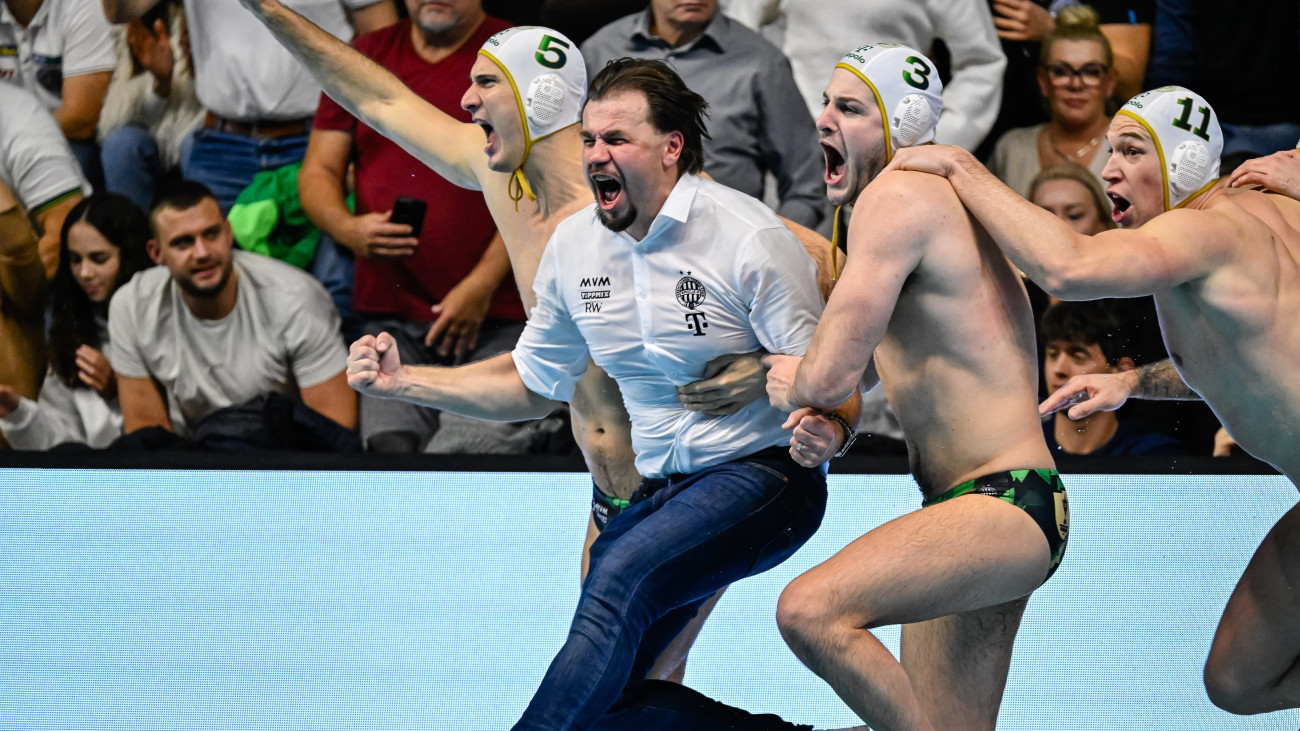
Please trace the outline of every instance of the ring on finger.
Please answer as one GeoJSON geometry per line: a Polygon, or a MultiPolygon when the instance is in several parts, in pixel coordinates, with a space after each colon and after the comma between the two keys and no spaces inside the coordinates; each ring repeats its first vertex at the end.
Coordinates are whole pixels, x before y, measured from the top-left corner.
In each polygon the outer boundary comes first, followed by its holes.
{"type": "Polygon", "coordinates": [[[805,445],[801,442],[797,443],[795,448],[796,452],[802,453],[805,445]]]}

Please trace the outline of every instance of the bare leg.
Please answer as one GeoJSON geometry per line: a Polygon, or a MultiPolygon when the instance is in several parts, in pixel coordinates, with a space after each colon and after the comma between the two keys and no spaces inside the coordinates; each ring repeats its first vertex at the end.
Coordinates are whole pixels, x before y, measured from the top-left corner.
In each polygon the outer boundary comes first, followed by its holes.
{"type": "Polygon", "coordinates": [[[982,708],[965,708],[954,725],[948,725],[948,708],[963,706],[970,697],[985,697],[1004,686],[1010,646],[1020,615],[1004,607],[983,614],[977,611],[1024,598],[1044,580],[1050,560],[1047,542],[1033,520],[1020,509],[987,495],[967,495],[902,516],[862,536],[830,559],[792,582],[783,593],[778,606],[778,626],[797,657],[826,681],[859,716],[878,731],[986,728],[968,725],[986,711],[982,708]],[[910,646],[906,670],[869,630],[883,625],[926,622],[960,612],[972,615],[906,631],[910,646]],[[945,668],[968,660],[980,664],[969,672],[993,672],[999,676],[949,699],[936,683],[966,668],[945,668]],[[944,724],[927,716],[930,709],[942,710],[944,724]]]}
{"type": "Polygon", "coordinates": [[[950,615],[919,623],[907,624],[902,627],[901,659],[920,704],[931,722],[938,729],[994,730],[1011,660],[1013,644],[1029,597],[1023,597],[1003,604],[950,615]]]}
{"type": "Polygon", "coordinates": [[[1217,706],[1232,713],[1247,715],[1300,707],[1300,539],[1300,504],[1289,510],[1268,533],[1250,561],[1228,602],[1216,633],[1205,668],[1205,683],[1209,697],[1217,706]]]}

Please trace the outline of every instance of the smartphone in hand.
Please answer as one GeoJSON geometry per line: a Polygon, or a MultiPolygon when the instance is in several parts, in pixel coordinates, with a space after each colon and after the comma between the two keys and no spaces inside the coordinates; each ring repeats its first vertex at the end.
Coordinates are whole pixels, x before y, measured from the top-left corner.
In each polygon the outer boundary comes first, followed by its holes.
{"type": "Polygon", "coordinates": [[[390,223],[410,225],[412,231],[411,236],[418,239],[421,235],[427,209],[427,205],[423,200],[405,197],[399,197],[394,201],[390,223]]]}

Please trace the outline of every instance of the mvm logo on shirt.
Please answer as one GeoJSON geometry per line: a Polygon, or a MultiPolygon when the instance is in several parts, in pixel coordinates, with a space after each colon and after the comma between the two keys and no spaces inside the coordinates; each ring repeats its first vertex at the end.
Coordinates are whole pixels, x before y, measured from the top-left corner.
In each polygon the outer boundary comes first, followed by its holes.
{"type": "Polygon", "coordinates": [[[611,281],[609,276],[601,276],[597,277],[584,277],[579,281],[580,297],[584,302],[584,311],[588,313],[600,313],[603,303],[595,300],[608,299],[611,295],[611,281]]]}

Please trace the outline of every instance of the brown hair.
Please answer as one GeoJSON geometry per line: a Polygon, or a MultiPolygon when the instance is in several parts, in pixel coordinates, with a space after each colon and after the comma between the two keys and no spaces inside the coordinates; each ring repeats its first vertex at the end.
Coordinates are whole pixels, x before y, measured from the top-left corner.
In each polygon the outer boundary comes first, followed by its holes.
{"type": "Polygon", "coordinates": [[[1080,183],[1089,193],[1100,221],[1108,229],[1116,228],[1116,224],[1110,215],[1111,205],[1100,183],[1090,170],[1074,163],[1068,163],[1047,168],[1039,172],[1030,183],[1026,198],[1032,201],[1040,185],[1045,182],[1053,180],[1070,180],[1080,183]]]}
{"type": "Polygon", "coordinates": [[[677,170],[683,174],[700,173],[704,163],[703,140],[710,138],[706,126],[708,104],[703,97],[691,90],[674,70],[663,61],[625,58],[621,58],[609,62],[591,81],[585,104],[625,91],[639,91],[646,96],[650,124],[661,134],[676,131],[683,135],[684,143],[677,170]]]}

